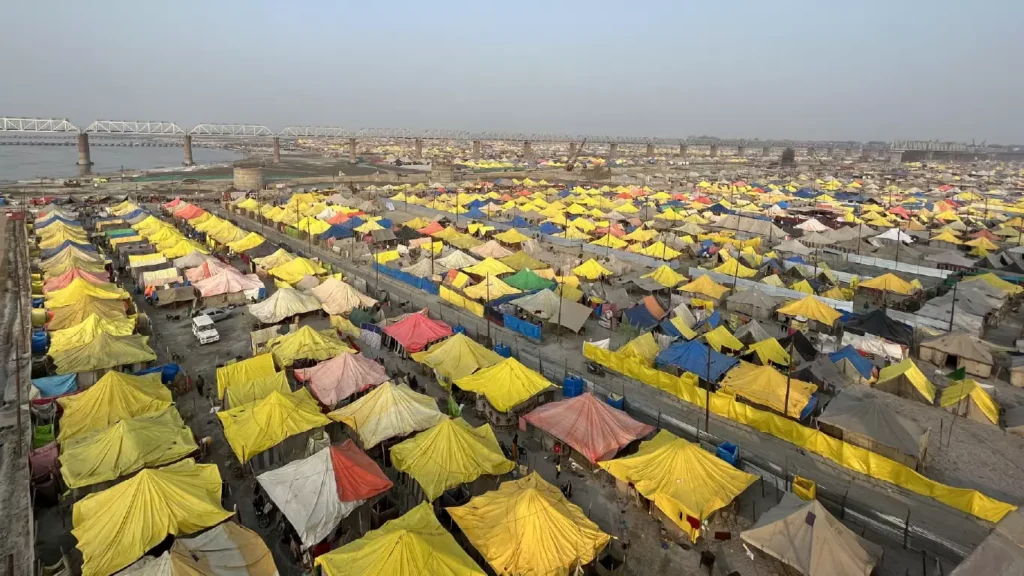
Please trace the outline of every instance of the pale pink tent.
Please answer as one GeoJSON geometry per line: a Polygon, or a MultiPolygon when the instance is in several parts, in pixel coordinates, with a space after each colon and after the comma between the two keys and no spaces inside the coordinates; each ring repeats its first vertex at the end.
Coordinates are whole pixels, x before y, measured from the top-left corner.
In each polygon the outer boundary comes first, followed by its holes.
{"type": "Polygon", "coordinates": [[[310,292],[322,303],[323,309],[331,315],[345,315],[355,308],[362,307],[372,307],[377,301],[367,296],[346,283],[335,278],[329,278],[310,292]]]}
{"type": "Polygon", "coordinates": [[[295,370],[295,378],[301,382],[308,383],[314,395],[326,406],[332,407],[341,400],[355,393],[383,383],[389,379],[383,367],[372,360],[358,354],[343,353],[332,359],[318,364],[311,368],[295,370]]]}
{"type": "Polygon", "coordinates": [[[263,288],[264,284],[255,274],[245,275],[233,270],[223,270],[218,274],[194,283],[194,287],[198,289],[202,297],[206,297],[234,293],[263,288]]]}
{"type": "Polygon", "coordinates": [[[593,463],[613,457],[619,450],[635,440],[642,438],[654,431],[654,427],[637,421],[624,412],[613,407],[599,400],[589,393],[585,393],[580,396],[542,405],[524,416],[526,421],[569,445],[593,463]]]}
{"type": "Polygon", "coordinates": [[[231,270],[238,271],[233,267],[216,260],[208,260],[199,266],[185,271],[186,279],[194,283],[214,276],[225,270],[231,270]]]}

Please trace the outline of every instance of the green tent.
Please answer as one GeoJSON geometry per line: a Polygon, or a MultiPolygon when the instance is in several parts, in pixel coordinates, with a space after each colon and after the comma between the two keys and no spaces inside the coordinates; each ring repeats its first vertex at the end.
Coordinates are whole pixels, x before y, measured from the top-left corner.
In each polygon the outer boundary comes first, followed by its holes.
{"type": "Polygon", "coordinates": [[[526,267],[515,274],[504,279],[505,283],[513,287],[523,291],[529,291],[555,287],[555,282],[546,279],[539,276],[526,267]]]}

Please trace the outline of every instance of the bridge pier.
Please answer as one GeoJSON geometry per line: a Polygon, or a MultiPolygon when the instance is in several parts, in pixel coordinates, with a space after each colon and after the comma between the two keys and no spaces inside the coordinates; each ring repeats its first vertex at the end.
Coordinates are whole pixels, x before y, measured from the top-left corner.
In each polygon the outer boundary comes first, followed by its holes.
{"type": "Polygon", "coordinates": [[[275,136],[273,139],[273,163],[277,164],[280,163],[280,148],[279,137],[275,136]]]}
{"type": "Polygon", "coordinates": [[[806,153],[808,157],[812,159],[816,157],[816,152],[815,148],[811,147],[807,147],[809,148],[806,148],[806,153]]]}
{"type": "Polygon", "coordinates": [[[617,154],[617,149],[618,147],[617,143],[610,143],[609,148],[608,160],[610,161],[614,160],[617,154]]]}
{"type": "Polygon", "coordinates": [[[679,147],[679,156],[682,157],[686,157],[688,154],[688,146],[685,144],[680,144],[679,147]]]}
{"type": "Polygon", "coordinates": [[[736,156],[739,157],[745,157],[746,155],[746,148],[743,146],[738,146],[737,149],[736,156]]]}
{"type": "Polygon", "coordinates": [[[651,158],[655,157],[655,146],[652,144],[647,144],[646,147],[646,157],[651,158]]]}
{"type": "Polygon", "coordinates": [[[890,151],[888,160],[890,164],[898,164],[902,162],[903,152],[899,151],[890,151]]]}
{"type": "Polygon", "coordinates": [[[767,146],[763,146],[761,152],[761,156],[764,157],[769,157],[771,154],[771,147],[767,146]]]}
{"type": "Polygon", "coordinates": [[[78,166],[92,166],[90,151],[88,133],[83,132],[78,135],[78,166]]]}
{"type": "Polygon", "coordinates": [[[530,141],[524,141],[523,146],[523,151],[522,153],[524,161],[528,162],[532,162],[534,160],[534,156],[532,148],[532,145],[530,141]]]}
{"type": "Polygon", "coordinates": [[[423,144],[421,139],[418,138],[414,140],[414,159],[418,160],[422,160],[423,156],[422,152],[423,144]]]}
{"type": "Polygon", "coordinates": [[[481,158],[482,152],[482,142],[478,140],[474,140],[472,143],[472,159],[476,160],[481,158]]]}
{"type": "Polygon", "coordinates": [[[709,154],[710,157],[715,158],[718,156],[718,145],[714,144],[713,143],[710,147],[709,154]]]}
{"type": "Polygon", "coordinates": [[[570,142],[568,145],[568,153],[569,157],[576,155],[577,151],[577,144],[574,142],[570,142]]]}
{"type": "Polygon", "coordinates": [[[835,149],[833,147],[829,147],[828,149],[827,147],[826,154],[827,158],[831,159],[834,158],[835,153],[835,149]]]}
{"type": "Polygon", "coordinates": [[[183,145],[184,151],[184,157],[183,166],[194,166],[193,158],[192,141],[192,136],[187,133],[184,137],[184,141],[183,145]]]}
{"type": "Polygon", "coordinates": [[[349,150],[349,163],[356,163],[357,160],[356,147],[357,142],[355,138],[349,138],[348,146],[349,150]]]}

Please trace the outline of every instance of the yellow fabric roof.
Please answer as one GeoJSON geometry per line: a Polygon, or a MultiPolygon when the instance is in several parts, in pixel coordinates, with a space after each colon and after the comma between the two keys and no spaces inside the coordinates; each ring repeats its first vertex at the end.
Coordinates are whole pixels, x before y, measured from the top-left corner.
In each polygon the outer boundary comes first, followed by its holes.
{"type": "Polygon", "coordinates": [[[679,291],[695,294],[705,295],[713,299],[719,299],[730,289],[717,283],[705,274],[685,285],[678,288],[679,291]]]}
{"type": "Polygon", "coordinates": [[[702,521],[715,511],[727,505],[755,481],[757,477],[739,470],[696,445],[662,430],[651,440],[642,443],[637,454],[623,458],[597,463],[613,476],[625,482],[632,482],[641,494],[650,500],[695,541],[699,532],[692,529],[685,518],[689,516],[702,521]]]}
{"type": "Polygon", "coordinates": [[[463,268],[461,271],[479,276],[486,276],[491,275],[495,276],[503,274],[515,272],[514,269],[498,260],[490,257],[487,257],[482,261],[474,265],[463,268]]]}
{"type": "Polygon", "coordinates": [[[101,332],[116,336],[127,336],[134,332],[136,317],[120,317],[109,319],[105,319],[94,313],[80,323],[67,329],[56,330],[51,333],[51,340],[48,353],[59,352],[84,345],[90,342],[101,332]]]}
{"type": "Polygon", "coordinates": [[[770,362],[782,366],[789,366],[791,359],[790,354],[783,348],[776,338],[769,338],[767,339],[750,345],[748,351],[756,353],[761,362],[766,365],[770,362]]]}
{"type": "Polygon", "coordinates": [[[112,371],[107,373],[90,387],[78,394],[62,397],[57,400],[63,409],[58,439],[62,443],[80,435],[101,430],[117,422],[152,412],[158,412],[172,405],[171,391],[161,383],[161,375],[157,373],[138,376],[112,371]]]}
{"type": "Polygon", "coordinates": [[[94,314],[105,320],[113,320],[127,317],[123,300],[107,300],[97,299],[90,296],[86,296],[69,306],[50,311],[52,316],[46,326],[49,331],[71,328],[86,320],[89,316],[94,314]]]}
{"type": "Polygon", "coordinates": [[[272,268],[268,269],[268,274],[291,284],[295,284],[301,280],[306,276],[315,276],[326,273],[326,269],[317,262],[301,257],[297,257],[287,262],[272,268]]]}
{"type": "Polygon", "coordinates": [[[939,403],[941,407],[946,408],[957,405],[966,398],[970,398],[992,424],[998,425],[1000,408],[987,392],[974,380],[968,379],[949,386],[942,391],[939,403]]]}
{"type": "Polygon", "coordinates": [[[81,278],[76,277],[64,288],[45,294],[45,306],[49,309],[59,308],[72,305],[85,296],[105,300],[122,300],[130,298],[129,294],[116,285],[108,283],[100,285],[91,283],[81,278]]]}
{"type": "Polygon", "coordinates": [[[446,509],[470,542],[498,574],[568,576],[584,565],[592,563],[610,539],[580,508],[564,497],[559,488],[548,483],[535,472],[521,479],[505,482],[497,489],[473,498],[467,504],[446,509]]]}
{"type": "Polygon", "coordinates": [[[699,335],[684,322],[682,318],[676,316],[669,321],[680,333],[685,340],[691,340],[699,335]]]}
{"type": "Polygon", "coordinates": [[[744,348],[743,343],[739,340],[723,325],[718,326],[704,335],[709,345],[720,353],[723,347],[738,351],[744,348]]]}
{"type": "Polygon", "coordinates": [[[948,230],[946,230],[941,233],[935,236],[930,239],[932,241],[936,241],[947,242],[952,244],[959,245],[963,244],[963,241],[962,241],[954,235],[948,230]]]}
{"type": "Polygon", "coordinates": [[[160,252],[165,258],[171,259],[183,257],[193,252],[197,251],[204,254],[208,254],[209,252],[203,245],[191,240],[183,239],[171,247],[160,252]]]}
{"type": "Polygon", "coordinates": [[[998,246],[987,238],[981,235],[980,237],[964,243],[965,245],[989,251],[998,250],[998,246]]]}
{"type": "Polygon", "coordinates": [[[500,475],[511,471],[516,465],[504,457],[493,431],[487,423],[475,429],[460,418],[445,420],[433,427],[391,448],[391,455],[395,468],[412,476],[420,485],[429,501],[433,501],[447,489],[471,482],[482,475],[500,475]]]}
{"type": "Polygon", "coordinates": [[[147,362],[157,359],[156,355],[148,345],[148,336],[135,335],[125,336],[113,336],[101,331],[90,341],[84,345],[50,354],[58,374],[68,374],[74,372],[83,372],[147,362]]]}
{"type": "Polygon", "coordinates": [[[910,295],[915,291],[913,286],[892,273],[886,273],[881,276],[862,282],[857,287],[886,291],[902,295],[910,295]]]}
{"type": "Polygon", "coordinates": [[[934,401],[936,391],[935,387],[927,378],[910,358],[908,358],[897,364],[891,365],[882,369],[879,373],[878,379],[874,384],[876,387],[898,377],[905,376],[907,380],[927,401],[931,405],[934,401]]]}
{"type": "Polygon", "coordinates": [[[801,280],[797,282],[790,286],[790,289],[799,292],[810,295],[814,294],[813,288],[807,280],[801,280]]]}
{"type": "Polygon", "coordinates": [[[227,244],[227,247],[235,253],[239,253],[247,251],[259,246],[265,242],[265,238],[255,232],[250,232],[241,239],[227,244]]]}
{"type": "Polygon", "coordinates": [[[464,294],[468,297],[475,300],[488,301],[508,295],[522,293],[520,290],[509,285],[494,275],[487,275],[484,280],[476,284],[463,289],[464,294]]]}
{"type": "Polygon", "coordinates": [[[819,299],[812,295],[810,295],[800,300],[791,302],[783,306],[777,310],[779,313],[791,316],[801,316],[821,323],[830,326],[841,317],[841,313],[831,308],[819,299]]]}
{"type": "Polygon", "coordinates": [[[254,456],[275,446],[289,437],[331,423],[320,411],[319,406],[305,387],[286,395],[275,391],[263,399],[255,403],[222,411],[217,414],[224,428],[224,434],[234,453],[240,462],[244,463],[254,456]]]}
{"type": "Polygon", "coordinates": [[[423,575],[466,576],[485,576],[483,572],[435,517],[432,506],[426,502],[422,502],[403,516],[387,522],[379,529],[371,531],[361,538],[316,558],[315,563],[328,576],[419,576],[423,575]]]}
{"type": "Polygon", "coordinates": [[[122,420],[106,428],[75,437],[61,444],[60,471],[66,485],[71,488],[78,488],[116,479],[144,468],[166,464],[183,458],[197,449],[191,429],[185,425],[176,409],[170,406],[158,412],[147,413],[130,419],[122,420]]]}
{"type": "Polygon", "coordinates": [[[307,216],[297,223],[295,227],[301,231],[314,235],[321,234],[329,229],[331,226],[322,220],[319,220],[310,216],[307,216]]]}
{"type": "Polygon", "coordinates": [[[165,539],[168,534],[188,535],[217,524],[233,515],[220,507],[222,480],[216,464],[199,465],[189,459],[162,468],[141,470],[137,475],[101,492],[90,494],[73,505],[73,533],[83,557],[82,576],[106,576],[126,567],[165,539]]]}
{"type": "Polygon", "coordinates": [[[1014,295],[1024,292],[1024,287],[1009,282],[1001,278],[993,273],[989,272],[981,275],[964,277],[961,281],[965,282],[978,281],[982,281],[994,287],[1014,295]]]}
{"type": "Polygon", "coordinates": [[[285,335],[270,339],[267,343],[267,348],[280,368],[284,368],[292,365],[296,360],[307,359],[320,361],[329,359],[343,353],[353,353],[353,350],[341,342],[333,328],[320,332],[315,330],[309,326],[303,326],[298,330],[285,335]]]}
{"type": "Polygon", "coordinates": [[[272,354],[265,353],[245,360],[217,368],[216,371],[218,398],[222,399],[229,388],[237,386],[242,387],[248,382],[272,376],[276,371],[272,354]]]}
{"type": "Polygon", "coordinates": [[[374,388],[368,393],[354,402],[332,412],[327,415],[333,420],[345,423],[357,433],[362,447],[368,449],[389,438],[405,436],[434,426],[448,418],[438,410],[436,402],[433,398],[413,391],[405,385],[396,385],[389,381],[374,388]]]}
{"type": "Polygon", "coordinates": [[[817,390],[817,386],[794,378],[790,378],[769,366],[759,366],[741,361],[739,365],[727,373],[720,389],[725,393],[744,398],[756,404],[767,407],[791,417],[797,417],[810,400],[811,395],[817,390]],[[784,402],[787,396],[787,385],[789,388],[788,405],[784,402]]]}
{"type": "Polygon", "coordinates": [[[254,258],[253,260],[258,266],[268,270],[277,267],[295,259],[295,256],[283,249],[279,248],[277,251],[265,257],[259,258],[254,258]]]}
{"type": "Polygon", "coordinates": [[[738,259],[733,258],[713,269],[714,272],[730,276],[736,276],[742,278],[749,278],[756,275],[757,271],[749,268],[741,264],[738,259]]]}
{"type": "Polygon", "coordinates": [[[634,338],[619,348],[615,353],[620,357],[624,359],[634,358],[647,366],[652,366],[656,357],[661,350],[651,331],[643,334],[634,338]]]}
{"type": "Polygon", "coordinates": [[[454,382],[460,389],[483,394],[495,409],[501,412],[506,412],[552,385],[546,378],[522,364],[514,358],[507,358],[497,364],[480,370],[474,374],[459,379],[454,382]]]}
{"type": "Polygon", "coordinates": [[[666,265],[662,265],[650,273],[641,276],[641,278],[650,278],[667,288],[671,288],[688,279],[681,274],[666,265]]]}
{"type": "Polygon", "coordinates": [[[413,360],[431,367],[438,374],[444,379],[450,382],[469,376],[480,369],[496,365],[505,360],[501,356],[476,342],[464,334],[456,333],[451,337],[430,347],[427,351],[412,354],[413,360]]]}
{"type": "Polygon", "coordinates": [[[658,241],[640,250],[639,253],[655,258],[663,260],[670,260],[679,256],[681,252],[677,251],[660,241],[658,241]]]}
{"type": "Polygon", "coordinates": [[[244,382],[234,386],[229,386],[225,391],[228,407],[236,407],[254,403],[268,396],[275,391],[286,395],[291,392],[285,371],[280,371],[267,376],[244,382]]]}
{"type": "Polygon", "coordinates": [[[531,237],[519,232],[516,228],[512,228],[504,232],[494,235],[494,238],[502,242],[510,244],[519,244],[531,239],[531,237]]]}
{"type": "Polygon", "coordinates": [[[600,278],[604,276],[608,276],[612,275],[611,271],[606,269],[595,260],[592,258],[586,261],[572,270],[575,275],[592,281],[600,278]]]}

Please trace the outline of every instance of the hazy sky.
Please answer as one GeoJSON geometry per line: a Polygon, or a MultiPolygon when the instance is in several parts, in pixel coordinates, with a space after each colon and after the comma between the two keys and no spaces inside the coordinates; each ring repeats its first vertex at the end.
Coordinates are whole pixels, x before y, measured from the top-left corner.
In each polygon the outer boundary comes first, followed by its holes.
{"type": "Polygon", "coordinates": [[[499,3],[478,0],[394,1],[109,1],[5,0],[0,38],[0,115],[67,117],[83,127],[95,119],[174,121],[187,128],[201,122],[261,123],[277,130],[291,124],[424,129],[443,128],[605,135],[679,137],[704,134],[725,137],[867,140],[932,139],[1024,143],[1024,0],[735,0],[731,1],[649,0],[641,2],[526,0],[499,3]]]}

